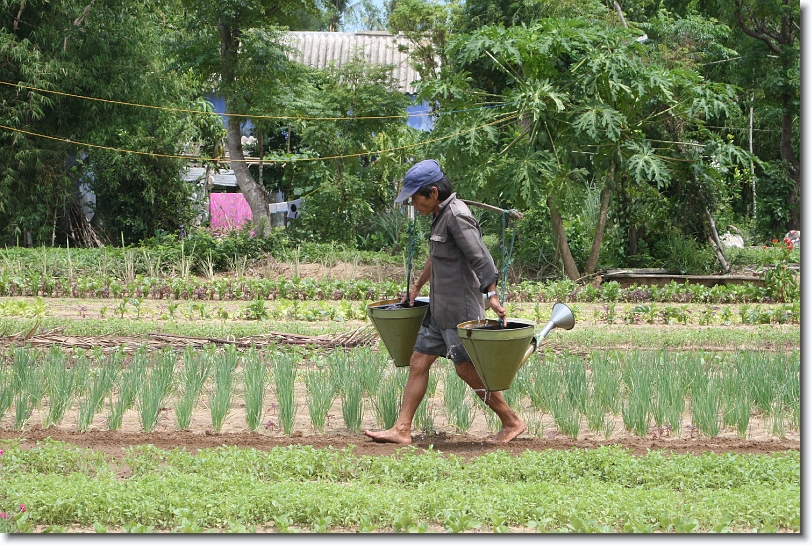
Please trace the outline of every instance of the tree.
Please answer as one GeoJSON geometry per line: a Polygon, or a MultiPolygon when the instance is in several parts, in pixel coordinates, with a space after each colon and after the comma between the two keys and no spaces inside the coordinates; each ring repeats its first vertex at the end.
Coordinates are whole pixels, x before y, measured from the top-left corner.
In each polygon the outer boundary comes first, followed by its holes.
{"type": "MultiPolygon", "coordinates": [[[[800,229],[800,197],[801,185],[800,162],[798,157],[800,114],[800,3],[787,0],[706,0],[698,2],[697,8],[701,13],[711,15],[723,20],[731,20],[731,25],[741,33],[732,37],[733,48],[741,50],[743,62],[726,68],[727,76],[744,88],[746,97],[754,102],[768,122],[777,123],[780,133],[776,155],[783,162],[787,177],[792,181],[792,187],[786,197],[786,208],[789,216],[785,228],[800,229]]],[[[758,155],[767,160],[766,151],[758,155]]]]}
{"type": "MultiPolygon", "coordinates": [[[[296,88],[310,106],[309,116],[322,119],[303,119],[291,124],[299,146],[294,151],[304,156],[324,158],[320,161],[294,162],[286,169],[286,177],[293,178],[295,172],[294,192],[312,194],[307,200],[306,211],[291,231],[294,236],[333,240],[355,245],[360,234],[358,226],[368,220],[387,195],[385,183],[369,174],[373,150],[379,149],[374,142],[383,140],[386,134],[399,131],[404,125],[405,107],[411,100],[397,89],[397,80],[391,76],[391,66],[369,64],[362,56],[357,55],[341,66],[313,72],[309,86],[296,88]]],[[[280,149],[276,157],[285,157],[280,149]]]]}
{"type": "Polygon", "coordinates": [[[542,202],[548,207],[558,249],[567,276],[576,281],[582,274],[570,250],[563,211],[577,209],[583,182],[593,180],[601,189],[598,212],[592,234],[592,244],[583,262],[583,275],[595,272],[613,192],[618,180],[664,193],[688,164],[694,189],[702,186],[707,199],[714,195],[708,179],[717,179],[716,171],[748,158],[740,149],[721,140],[706,128],[707,121],[737,111],[732,87],[704,82],[698,73],[681,67],[668,68],[651,55],[649,49],[637,40],[637,32],[580,19],[555,18],[520,27],[487,26],[452,41],[449,54],[455,72],[425,89],[442,98],[445,109],[458,110],[475,107],[483,98],[511,106],[517,120],[498,124],[499,109],[479,110],[467,116],[448,116],[440,118],[437,128],[459,136],[443,142],[445,163],[460,173],[466,187],[497,201],[520,207],[542,202]],[[484,90],[465,86],[472,78],[466,68],[487,61],[504,75],[505,87],[484,90]],[[479,130],[460,130],[478,123],[479,130]]]}
{"type": "Polygon", "coordinates": [[[410,56],[415,69],[423,80],[435,79],[439,77],[440,66],[444,65],[447,61],[444,57],[446,42],[453,26],[453,21],[458,14],[459,8],[456,2],[447,3],[442,5],[421,0],[400,0],[395,3],[388,17],[388,30],[394,34],[402,34],[411,44],[410,56]]]}
{"type": "Polygon", "coordinates": [[[188,41],[176,43],[178,52],[186,61],[177,68],[194,69],[203,81],[212,82],[216,90],[225,100],[228,155],[239,187],[251,209],[256,230],[266,236],[271,232],[268,191],[255,180],[248,167],[241,142],[243,120],[251,114],[263,114],[271,110],[257,110],[256,104],[268,105],[267,97],[274,94],[274,85],[284,84],[284,75],[291,66],[285,55],[280,25],[295,24],[304,11],[315,9],[312,2],[257,0],[226,0],[215,2],[200,0],[181,0],[187,11],[188,41]],[[266,86],[257,85],[261,80],[266,86]]]}
{"type": "MultiPolygon", "coordinates": [[[[98,146],[140,152],[131,156],[128,163],[145,176],[158,176],[149,165],[161,164],[161,179],[151,178],[150,184],[161,183],[166,194],[184,189],[178,160],[156,159],[148,154],[177,155],[190,134],[181,114],[170,110],[174,107],[187,107],[193,97],[188,80],[166,72],[167,57],[160,39],[176,13],[174,3],[132,1],[126,7],[74,0],[35,0],[8,4],[0,14],[0,80],[7,83],[0,88],[0,124],[10,128],[0,132],[0,219],[5,240],[16,241],[19,233],[26,244],[39,244],[63,240],[61,230],[77,245],[76,228],[86,220],[70,221],[78,181],[83,172],[96,172],[90,186],[104,194],[106,183],[118,189],[107,193],[109,200],[99,201],[100,213],[106,206],[117,207],[115,201],[147,204],[146,208],[120,208],[121,215],[145,214],[144,222],[167,227],[185,216],[188,202],[178,201],[182,209],[165,210],[160,218],[156,208],[148,206],[155,193],[144,192],[124,180],[132,180],[132,172],[106,170],[92,163],[103,153],[98,146]],[[169,108],[164,110],[117,104],[113,101],[169,108]]],[[[119,240],[117,231],[109,238],[119,240]]]]}

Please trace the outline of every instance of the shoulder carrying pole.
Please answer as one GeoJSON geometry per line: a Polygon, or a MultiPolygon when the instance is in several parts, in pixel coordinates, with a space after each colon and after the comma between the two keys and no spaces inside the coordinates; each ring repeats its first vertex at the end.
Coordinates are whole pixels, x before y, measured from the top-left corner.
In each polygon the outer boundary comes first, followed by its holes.
{"type": "MultiPolygon", "coordinates": [[[[499,213],[504,213],[505,210],[495,206],[487,204],[469,200],[464,199],[460,199],[461,201],[470,206],[473,206],[499,213]]],[[[508,216],[512,219],[520,220],[523,219],[523,214],[517,210],[511,209],[507,210],[508,216]]]]}

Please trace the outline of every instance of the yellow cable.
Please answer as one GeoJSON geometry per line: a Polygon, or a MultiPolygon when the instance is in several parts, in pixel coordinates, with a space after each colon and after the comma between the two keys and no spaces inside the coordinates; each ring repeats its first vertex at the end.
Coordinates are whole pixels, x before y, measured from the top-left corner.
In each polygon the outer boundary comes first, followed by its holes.
{"type": "MultiPolygon", "coordinates": [[[[231,163],[235,162],[252,163],[258,162],[257,158],[237,160],[233,159],[200,157],[191,157],[187,155],[177,155],[138,151],[99,145],[41,134],[0,124],[1,129],[46,139],[74,144],[80,147],[86,147],[118,152],[162,158],[194,160],[206,162],[218,162],[231,163]]],[[[310,157],[294,159],[287,158],[281,159],[263,159],[262,163],[281,163],[332,160],[369,155],[382,154],[420,146],[451,138],[467,132],[472,132],[488,126],[497,124],[517,117],[516,111],[507,113],[493,121],[470,129],[466,129],[453,134],[444,136],[418,143],[381,150],[362,152],[344,155],[321,157],[310,157]]]]}
{"type": "MultiPolygon", "coordinates": [[[[222,115],[228,117],[239,117],[259,119],[283,119],[306,120],[352,120],[375,119],[401,119],[408,118],[409,114],[402,115],[382,116],[338,117],[281,116],[259,115],[247,114],[207,112],[199,110],[167,107],[134,103],[86,96],[50,90],[19,84],[15,84],[8,82],[0,81],[0,84],[10,86],[19,87],[30,90],[63,96],[120,105],[186,113],[214,115],[222,115]]],[[[413,117],[431,115],[428,113],[421,113],[419,114],[412,114],[413,117]]]]}
{"type": "MultiPolygon", "coordinates": [[[[385,116],[329,117],[287,116],[275,116],[256,114],[246,114],[207,112],[198,110],[158,106],[127,102],[68,93],[29,86],[20,83],[16,84],[0,80],[0,84],[46,93],[50,93],[68,97],[120,105],[186,113],[213,115],[221,115],[225,117],[238,117],[260,119],[279,119],[306,120],[310,121],[319,120],[324,121],[382,119],[407,119],[411,117],[419,117],[433,115],[429,112],[409,114],[385,116]]],[[[505,105],[500,103],[499,104],[487,105],[480,108],[490,108],[505,105]]],[[[457,113],[453,111],[444,114],[457,113]]]]}

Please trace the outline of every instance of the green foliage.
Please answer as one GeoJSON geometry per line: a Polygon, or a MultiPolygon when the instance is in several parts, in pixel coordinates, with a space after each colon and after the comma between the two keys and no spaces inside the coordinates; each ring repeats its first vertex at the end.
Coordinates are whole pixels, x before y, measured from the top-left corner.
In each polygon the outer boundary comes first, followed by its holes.
{"type": "Polygon", "coordinates": [[[788,267],[790,261],[791,245],[773,238],[773,247],[777,249],[778,253],[771,253],[765,252],[761,269],[760,276],[764,281],[768,296],[775,301],[786,302],[796,300],[800,295],[800,287],[795,272],[788,267]]]}
{"type": "Polygon", "coordinates": [[[263,525],[275,520],[278,531],[375,527],[401,532],[425,532],[429,524],[445,526],[447,531],[471,530],[486,521],[508,528],[574,531],[705,531],[725,527],[737,531],[800,530],[800,456],[797,450],[771,454],[667,454],[657,450],[638,456],[618,446],[522,453],[516,456],[497,451],[468,459],[429,450],[401,449],[392,456],[354,456],[351,449],[315,449],[309,446],[276,447],[268,451],[230,447],[207,448],[195,453],[146,446],[128,449],[123,461],[133,470],[126,482],[116,478],[117,462],[107,462],[89,450],[69,448],[58,442],[40,442],[36,448],[23,449],[12,441],[4,441],[4,496],[0,511],[14,514],[24,502],[30,525],[119,526],[130,532],[154,529],[211,529],[263,525]],[[218,492],[229,501],[211,503],[209,498],[218,492]]]}
{"type": "MultiPolygon", "coordinates": [[[[167,270],[174,264],[179,264],[183,255],[195,259],[196,263],[201,264],[205,258],[210,260],[214,271],[220,272],[232,269],[237,258],[253,261],[266,256],[283,253],[289,245],[287,234],[284,230],[275,230],[268,236],[262,237],[253,235],[250,228],[239,230],[233,230],[222,236],[215,236],[206,229],[190,229],[185,239],[181,241],[172,232],[162,231],[144,240],[141,245],[146,255],[147,251],[151,259],[159,259],[164,265],[163,270],[167,270]]],[[[137,262],[138,271],[144,273],[148,272],[145,254],[144,259],[137,262]]],[[[197,271],[204,272],[198,264],[197,271]]]]}
{"type": "Polygon", "coordinates": [[[166,71],[168,56],[162,42],[168,17],[174,18],[174,10],[155,10],[152,3],[135,1],[124,11],[117,6],[97,5],[85,13],[86,3],[68,0],[57,5],[36,1],[17,15],[7,13],[2,20],[5,31],[0,39],[0,80],[30,86],[26,88],[4,87],[0,92],[5,107],[0,115],[2,125],[48,137],[44,138],[3,129],[0,161],[5,167],[0,182],[1,239],[10,244],[37,245],[50,241],[53,234],[62,242],[79,234],[66,223],[80,179],[88,180],[97,195],[97,223],[108,240],[118,240],[118,230],[125,229],[125,239],[152,224],[170,224],[189,215],[189,201],[184,199],[179,160],[153,157],[147,154],[178,155],[191,132],[179,112],[112,104],[116,101],[155,106],[184,107],[195,93],[188,78],[166,71]],[[137,153],[103,150],[101,146],[127,150],[137,153]],[[86,100],[73,95],[92,97],[100,101],[86,100]],[[72,31],[64,34],[67,20],[72,31]]]}
{"type": "Polygon", "coordinates": [[[340,67],[314,75],[307,93],[311,93],[313,103],[307,115],[338,119],[301,122],[294,128],[302,150],[335,159],[314,164],[291,168],[291,189],[295,195],[307,194],[307,203],[299,217],[289,228],[292,239],[298,241],[334,241],[354,247],[359,243],[363,247],[375,242],[378,250],[387,242],[386,230],[372,226],[372,219],[377,212],[392,207],[387,182],[371,167],[364,153],[374,147],[373,139],[377,133],[398,132],[404,115],[409,99],[394,90],[395,84],[385,67],[372,65],[357,56],[340,67]],[[378,241],[371,240],[373,233],[379,237],[378,241]],[[368,119],[352,119],[357,116],[368,119]]]}
{"type": "Polygon", "coordinates": [[[670,268],[681,274],[706,274],[711,273],[715,258],[711,249],[707,244],[701,244],[676,232],[671,232],[665,239],[654,243],[652,253],[661,265],[670,268]]]}
{"type": "MultiPolygon", "coordinates": [[[[190,224],[192,217],[190,198],[190,185],[181,178],[182,161],[175,159],[161,159],[110,151],[93,151],[89,157],[93,171],[89,175],[88,185],[96,195],[95,213],[105,229],[105,233],[109,240],[119,240],[124,239],[125,243],[133,243],[145,239],[157,231],[176,232],[181,226],[190,224]]],[[[129,149],[141,149],[153,135],[147,135],[141,138],[127,138],[122,135],[120,146],[129,149]]],[[[159,149],[167,149],[171,143],[179,139],[178,135],[167,135],[167,141],[159,149]]]]}

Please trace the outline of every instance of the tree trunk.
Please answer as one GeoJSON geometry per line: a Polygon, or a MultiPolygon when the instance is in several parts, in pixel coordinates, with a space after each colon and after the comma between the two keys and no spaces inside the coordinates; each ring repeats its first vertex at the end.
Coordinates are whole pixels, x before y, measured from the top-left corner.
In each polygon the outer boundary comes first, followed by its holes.
{"type": "Polygon", "coordinates": [[[714,249],[715,254],[721,265],[725,273],[730,273],[730,267],[724,256],[722,244],[719,237],[715,222],[708,208],[705,207],[706,218],[708,219],[710,232],[708,238],[711,245],[714,249]]]}
{"type": "Polygon", "coordinates": [[[638,242],[638,234],[637,229],[635,225],[630,225],[628,231],[629,235],[629,253],[628,262],[631,267],[640,267],[640,260],[636,257],[639,253],[638,242]]]}
{"type": "Polygon", "coordinates": [[[780,148],[782,158],[787,164],[790,178],[794,181],[793,189],[787,197],[787,203],[790,214],[790,223],[788,226],[789,230],[800,230],[800,213],[799,196],[801,184],[800,164],[794,153],[792,146],[793,115],[790,109],[790,101],[788,96],[784,101],[784,113],[782,121],[782,126],[780,148]]]}
{"type": "Polygon", "coordinates": [[[557,246],[560,253],[565,272],[571,280],[575,281],[581,278],[581,277],[570,251],[561,217],[553,203],[553,196],[548,196],[546,203],[550,211],[552,225],[557,241],[557,246]]]}
{"type": "MultiPolygon", "coordinates": [[[[252,213],[255,230],[263,236],[268,236],[272,229],[267,192],[255,181],[246,164],[241,142],[241,118],[237,116],[227,115],[227,146],[231,167],[234,172],[238,186],[248,203],[252,213]]],[[[233,29],[221,23],[219,29],[221,40],[221,84],[224,91],[226,115],[236,113],[233,106],[236,81],[235,72],[240,33],[239,29],[233,29]]]]}
{"type": "Polygon", "coordinates": [[[612,192],[610,185],[614,178],[615,164],[612,160],[607,176],[606,182],[600,196],[600,205],[598,222],[593,239],[592,245],[585,267],[584,275],[588,275],[594,273],[597,265],[608,215],[608,211],[612,192]]]}

